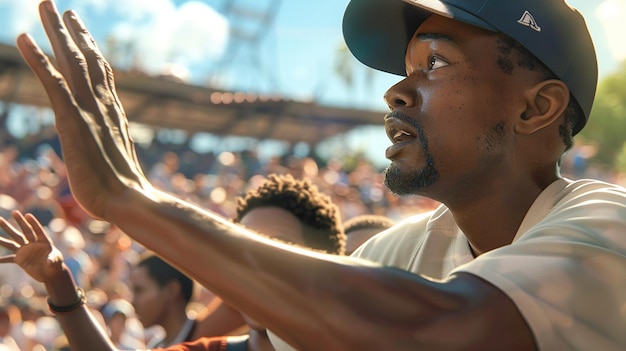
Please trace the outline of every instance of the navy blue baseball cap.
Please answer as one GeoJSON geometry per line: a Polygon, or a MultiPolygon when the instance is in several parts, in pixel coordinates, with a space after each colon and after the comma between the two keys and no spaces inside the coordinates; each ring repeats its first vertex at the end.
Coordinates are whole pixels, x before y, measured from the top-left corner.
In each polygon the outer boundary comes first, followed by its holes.
{"type": "Polygon", "coordinates": [[[433,13],[492,31],[504,33],[518,42],[533,54],[561,80],[566,84],[584,114],[584,118],[574,126],[573,133],[577,134],[585,125],[589,117],[595,95],[598,77],[598,67],[594,45],[583,16],[563,0],[351,0],[346,9],[343,21],[343,32],[346,43],[353,55],[364,64],[378,70],[395,74],[405,76],[405,55],[407,46],[411,38],[422,22],[433,13]]]}

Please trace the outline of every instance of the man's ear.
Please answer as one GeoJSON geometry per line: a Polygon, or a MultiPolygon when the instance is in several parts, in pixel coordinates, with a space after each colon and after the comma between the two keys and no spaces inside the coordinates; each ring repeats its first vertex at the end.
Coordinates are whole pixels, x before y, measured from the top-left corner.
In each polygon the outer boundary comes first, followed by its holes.
{"type": "Polygon", "coordinates": [[[531,134],[551,124],[563,114],[569,102],[570,94],[568,87],[560,80],[553,79],[543,81],[530,88],[526,93],[527,108],[516,122],[515,127],[515,131],[519,134],[531,134]]]}

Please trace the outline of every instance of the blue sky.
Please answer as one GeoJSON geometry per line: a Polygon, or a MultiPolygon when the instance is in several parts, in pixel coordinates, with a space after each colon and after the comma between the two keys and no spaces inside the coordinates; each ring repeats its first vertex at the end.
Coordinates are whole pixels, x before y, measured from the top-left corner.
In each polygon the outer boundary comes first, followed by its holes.
{"type": "MultiPolygon", "coordinates": [[[[372,75],[371,84],[365,84],[367,68],[354,61],[355,85],[345,85],[333,72],[338,48],[342,45],[341,18],[348,0],[282,0],[277,10],[274,23],[257,47],[242,48],[224,65],[219,61],[229,42],[228,28],[238,27],[238,23],[231,24],[220,12],[227,0],[58,0],[57,5],[61,10],[76,9],[107,56],[119,67],[139,66],[149,74],[173,70],[187,76],[190,83],[219,85],[223,87],[278,93],[297,100],[316,100],[320,103],[385,111],[382,96],[387,87],[397,81],[399,77],[377,72],[372,75]],[[114,46],[109,39],[112,35],[117,39],[114,46]]],[[[587,19],[598,52],[601,77],[613,72],[626,57],[626,42],[623,38],[626,28],[626,0],[568,0],[571,5],[580,9],[587,19]]],[[[0,0],[0,23],[4,24],[0,36],[0,42],[12,44],[19,32],[31,32],[42,46],[47,47],[47,42],[38,20],[37,5],[40,0],[0,0]]],[[[264,8],[275,0],[232,0],[239,7],[264,8]]],[[[359,149],[368,145],[357,141],[367,139],[369,131],[360,131],[358,135],[348,135],[345,139],[359,149]]],[[[376,152],[383,154],[380,144],[376,152]]]]}

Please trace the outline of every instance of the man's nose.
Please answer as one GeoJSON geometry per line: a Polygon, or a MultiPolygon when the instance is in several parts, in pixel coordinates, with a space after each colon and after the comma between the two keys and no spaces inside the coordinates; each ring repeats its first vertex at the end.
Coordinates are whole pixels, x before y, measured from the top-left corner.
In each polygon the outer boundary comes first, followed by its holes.
{"type": "Polygon", "coordinates": [[[390,110],[400,107],[413,107],[417,104],[418,96],[417,88],[415,85],[415,77],[410,76],[405,78],[388,89],[384,95],[384,99],[390,110]]]}

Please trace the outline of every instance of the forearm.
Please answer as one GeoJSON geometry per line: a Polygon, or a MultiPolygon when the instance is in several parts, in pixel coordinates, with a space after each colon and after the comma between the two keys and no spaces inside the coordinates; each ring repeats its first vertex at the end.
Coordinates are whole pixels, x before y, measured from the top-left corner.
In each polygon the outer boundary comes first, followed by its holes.
{"type": "Polygon", "coordinates": [[[290,341],[305,348],[335,339],[339,331],[354,334],[354,339],[344,334],[341,339],[353,341],[367,329],[384,329],[376,325],[404,323],[417,325],[431,319],[445,307],[457,303],[455,295],[442,292],[440,285],[407,273],[383,268],[351,258],[320,254],[271,241],[249,233],[215,215],[179,202],[163,193],[145,195],[134,193],[108,213],[108,217],[132,237],[172,262],[235,307],[243,311],[290,341]]]}
{"type": "MultiPolygon", "coordinates": [[[[86,305],[83,305],[69,312],[56,314],[58,320],[67,338],[72,350],[83,351],[110,351],[117,350],[110,340],[105,331],[103,330],[86,305]]],[[[50,303],[59,306],[67,306],[76,302],[78,298],[77,293],[77,287],[73,280],[70,272],[65,268],[58,277],[45,284],[49,297],[50,303]]]]}
{"type": "MultiPolygon", "coordinates": [[[[107,219],[120,227],[125,233],[148,248],[154,251],[191,276],[226,301],[240,295],[249,296],[243,291],[257,291],[256,296],[259,300],[272,297],[276,291],[283,293],[295,291],[300,287],[292,287],[290,283],[302,273],[284,266],[285,261],[312,259],[301,255],[305,251],[250,233],[239,226],[215,214],[191,205],[159,191],[154,191],[147,196],[139,192],[132,192],[107,211],[107,219]]],[[[239,308],[238,304],[232,306],[239,308]]]]}

